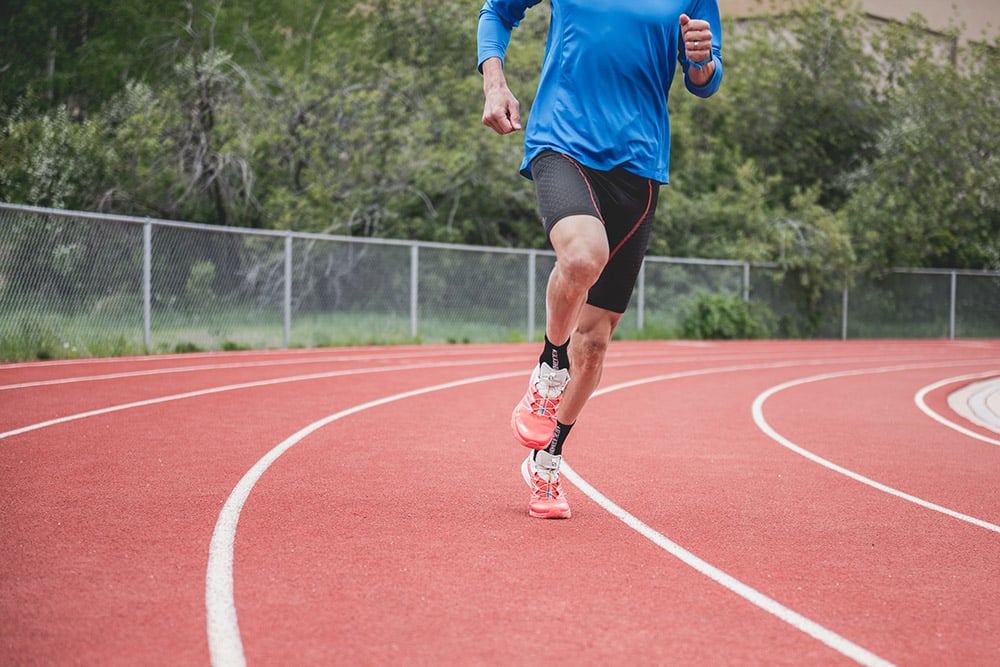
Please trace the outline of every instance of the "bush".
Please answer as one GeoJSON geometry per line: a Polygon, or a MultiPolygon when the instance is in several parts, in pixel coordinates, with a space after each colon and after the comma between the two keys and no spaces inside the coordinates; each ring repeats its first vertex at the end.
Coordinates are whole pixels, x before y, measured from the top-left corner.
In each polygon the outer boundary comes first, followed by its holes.
{"type": "Polygon", "coordinates": [[[770,323],[775,318],[765,306],[750,303],[740,298],[713,294],[704,293],[695,297],[681,325],[681,338],[699,340],[708,339],[754,339],[767,338],[771,331],[770,323]]]}

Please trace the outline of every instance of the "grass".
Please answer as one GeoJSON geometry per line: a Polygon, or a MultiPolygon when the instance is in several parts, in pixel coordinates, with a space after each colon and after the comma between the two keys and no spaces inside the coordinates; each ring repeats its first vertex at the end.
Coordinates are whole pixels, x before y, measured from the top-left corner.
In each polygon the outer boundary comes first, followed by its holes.
{"type": "MultiPolygon", "coordinates": [[[[154,317],[149,347],[144,343],[141,321],[135,324],[56,314],[26,316],[15,320],[14,326],[6,327],[0,322],[0,362],[212,351],[224,351],[279,348],[284,347],[284,327],[280,317],[269,313],[217,312],[209,315],[188,316],[177,314],[154,317]]],[[[411,335],[409,318],[390,315],[354,314],[317,314],[298,316],[292,323],[289,347],[295,348],[432,343],[520,342],[526,340],[525,332],[508,326],[449,320],[422,319],[417,337],[411,335]]]]}
{"type": "MultiPolygon", "coordinates": [[[[196,315],[178,313],[154,315],[149,347],[143,342],[142,317],[107,317],[30,313],[6,317],[0,323],[0,362],[214,351],[284,348],[284,327],[280,314],[232,309],[196,315]]],[[[360,313],[316,313],[296,316],[292,323],[289,347],[296,348],[434,343],[453,344],[528,341],[526,322],[495,323],[460,320],[453,316],[436,318],[422,315],[416,337],[411,334],[409,317],[390,314],[360,313]]],[[[947,336],[947,326],[940,323],[880,322],[852,320],[848,332],[849,338],[916,338],[939,339],[947,336]]],[[[665,340],[680,338],[677,313],[647,311],[644,329],[638,329],[633,311],[626,314],[615,336],[615,340],[665,340]]],[[[992,321],[973,321],[964,317],[958,321],[957,335],[964,338],[1000,338],[1000,326],[992,321]]],[[[534,340],[541,342],[543,322],[537,322],[534,340]]]]}

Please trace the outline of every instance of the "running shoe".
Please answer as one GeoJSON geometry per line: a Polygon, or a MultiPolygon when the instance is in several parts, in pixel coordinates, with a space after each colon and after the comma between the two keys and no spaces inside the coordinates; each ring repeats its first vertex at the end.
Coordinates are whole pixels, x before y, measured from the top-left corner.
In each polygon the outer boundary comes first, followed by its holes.
{"type": "Polygon", "coordinates": [[[555,370],[546,363],[542,362],[533,371],[528,388],[523,398],[514,408],[511,419],[511,427],[516,439],[525,446],[534,449],[542,449],[548,446],[556,426],[558,406],[570,377],[567,369],[555,370]]]}
{"type": "Polygon", "coordinates": [[[570,507],[561,489],[558,465],[561,457],[555,457],[555,469],[540,469],[536,467],[532,459],[533,455],[529,454],[521,466],[522,475],[532,491],[529,503],[529,515],[534,518],[553,519],[568,519],[571,515],[570,507]]]}

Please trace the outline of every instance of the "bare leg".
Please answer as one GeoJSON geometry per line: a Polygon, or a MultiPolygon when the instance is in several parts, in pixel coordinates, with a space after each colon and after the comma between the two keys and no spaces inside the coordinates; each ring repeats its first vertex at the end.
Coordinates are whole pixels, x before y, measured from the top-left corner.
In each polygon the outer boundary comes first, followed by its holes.
{"type": "Polygon", "coordinates": [[[605,355],[613,333],[622,315],[586,304],[582,307],[578,325],[572,335],[569,352],[571,362],[570,371],[572,380],[568,384],[559,409],[559,421],[565,424],[574,424],[587,401],[599,384],[602,374],[605,355]]]}
{"type": "Polygon", "coordinates": [[[553,345],[562,346],[574,335],[568,350],[570,369],[554,369],[548,366],[539,366],[533,374],[527,393],[515,407],[511,417],[511,425],[515,438],[527,447],[538,450],[549,446],[556,426],[556,409],[564,424],[572,424],[599,380],[604,351],[618,318],[614,313],[585,305],[588,292],[601,275],[609,256],[608,242],[603,224],[595,216],[579,215],[561,219],[550,232],[549,237],[556,252],[557,261],[549,278],[546,302],[547,311],[546,336],[553,345]],[[562,416],[569,396],[568,416],[562,416]],[[575,370],[579,359],[580,371],[575,370]]]}
{"type": "Polygon", "coordinates": [[[576,326],[590,288],[598,279],[608,259],[609,253],[608,242],[603,223],[595,217],[582,215],[563,218],[551,230],[549,237],[558,259],[547,284],[546,307],[547,312],[546,334],[551,342],[557,345],[565,343],[576,326]]]}

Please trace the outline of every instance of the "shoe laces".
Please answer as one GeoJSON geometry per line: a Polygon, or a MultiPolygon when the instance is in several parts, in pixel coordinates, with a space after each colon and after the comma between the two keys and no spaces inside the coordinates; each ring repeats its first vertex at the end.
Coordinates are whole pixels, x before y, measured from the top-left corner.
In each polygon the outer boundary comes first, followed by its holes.
{"type": "Polygon", "coordinates": [[[560,477],[558,469],[553,470],[543,469],[542,470],[534,469],[532,474],[533,488],[533,498],[543,500],[558,500],[561,496],[560,477]]]}
{"type": "Polygon", "coordinates": [[[540,366],[533,387],[531,404],[532,412],[539,415],[553,415],[561,400],[563,392],[570,378],[567,369],[552,369],[548,364],[543,362],[540,366]]]}

